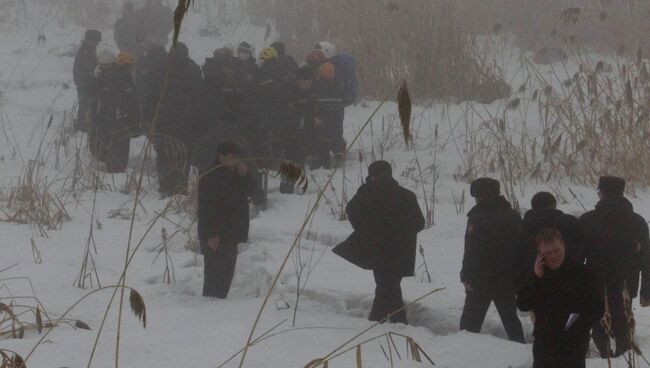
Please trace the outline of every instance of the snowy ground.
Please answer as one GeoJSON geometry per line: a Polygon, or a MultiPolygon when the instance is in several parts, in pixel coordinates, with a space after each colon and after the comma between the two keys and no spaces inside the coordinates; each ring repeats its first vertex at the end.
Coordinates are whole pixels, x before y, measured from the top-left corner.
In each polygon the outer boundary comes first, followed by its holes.
{"type": "MultiPolygon", "coordinates": [[[[416,110],[415,135],[428,198],[424,197],[412,151],[406,150],[394,115],[396,107],[390,102],[381,109],[351,151],[343,171],[334,177],[335,192],[328,190],[310,226],[301,239],[300,253],[305,263],[313,254],[314,267],[298,307],[296,330],[292,330],[293,307],[296,286],[295,263],[290,261],[263,315],[256,337],[285,320],[274,332],[283,332],[251,347],[247,361],[248,367],[301,367],[313,359],[323,356],[370,324],[366,319],[373,296],[374,284],[371,273],[357,269],[331,253],[330,249],[350,233],[350,224],[337,218],[343,191],[350,197],[364,178],[369,160],[382,157],[393,162],[398,182],[418,193],[422,209],[431,194],[433,151],[436,146],[440,176],[436,186],[435,225],[419,234],[432,281],[426,283],[423,271],[401,283],[407,303],[436,288],[447,288],[415,304],[408,312],[411,326],[378,326],[360,337],[356,342],[391,331],[411,336],[440,367],[529,367],[532,363],[531,345],[508,343],[495,310],[491,308],[481,335],[457,331],[465,293],[459,280],[466,215],[472,203],[468,199],[460,211],[457,199],[469,184],[454,179],[464,151],[463,124],[457,123],[468,105],[440,105],[416,110]],[[439,145],[434,146],[433,133],[436,123],[440,128],[439,145]]],[[[93,190],[70,190],[70,182],[64,180],[74,172],[75,148],[85,145],[82,135],[68,137],[67,152],[61,142],[76,95],[72,81],[72,47],[79,42],[83,30],[76,28],[62,29],[51,26],[45,44],[36,43],[36,33],[28,30],[0,33],[0,195],[0,269],[16,265],[0,274],[0,298],[33,295],[28,280],[35,294],[53,319],[92,289],[83,290],[72,285],[80,271],[91,225],[97,250],[92,253],[102,287],[116,283],[123,269],[130,221],[114,214],[121,207],[125,215],[133,209],[134,192],[125,195],[126,175],[103,176],[104,190],[98,191],[95,203],[93,190]],[[51,183],[51,191],[60,195],[71,218],[60,229],[42,232],[33,226],[4,221],[10,216],[1,211],[28,161],[39,158],[40,180],[51,183]],[[32,239],[42,261],[36,264],[32,239]]],[[[154,174],[145,178],[145,195],[137,209],[132,245],[144,238],[128,271],[127,284],[141,292],[147,307],[147,326],[144,330],[125,304],[120,356],[122,367],[217,367],[243,346],[270,283],[329,172],[317,171],[305,195],[279,195],[277,179],[271,179],[269,210],[253,216],[250,243],[242,245],[230,299],[214,300],[201,297],[202,259],[186,247],[187,234],[180,232],[168,242],[176,282],[164,284],[165,256],[157,256],[163,227],[171,235],[180,227],[192,227],[183,205],[156,223],[145,237],[149,224],[168,203],[158,198],[154,174]]],[[[85,367],[110,294],[109,289],[89,297],[69,313],[69,318],[85,321],[93,330],[88,331],[65,326],[57,327],[27,361],[29,367],[85,367]]],[[[260,48],[264,41],[264,30],[242,25],[226,28],[219,39],[199,38],[192,23],[181,39],[189,44],[192,56],[200,65],[214,48],[248,38],[260,48]]],[[[92,366],[114,367],[117,308],[113,308],[104,328],[92,366]]],[[[581,202],[590,209],[597,199],[593,188],[571,187],[580,200],[575,200],[562,183],[554,184],[568,200],[560,208],[573,214],[582,212],[581,202]]],[[[370,102],[346,111],[346,137],[350,142],[378,103],[370,102]]],[[[390,367],[381,349],[389,349],[384,339],[362,347],[362,362],[369,367],[390,367]]],[[[26,356],[41,336],[29,329],[22,340],[1,338],[0,346],[26,356]]],[[[637,340],[643,350],[650,351],[650,311],[637,309],[637,340]]],[[[524,210],[535,191],[550,189],[548,184],[526,183],[518,199],[524,210]]],[[[428,366],[407,360],[404,340],[395,341],[402,359],[395,366],[412,367],[428,366]]],[[[334,367],[354,365],[355,354],[353,350],[330,362],[334,367]]],[[[143,139],[133,141],[130,175],[136,170],[143,139]]],[[[632,200],[639,213],[650,216],[645,192],[632,200]]],[[[480,111],[500,112],[507,100],[488,106],[477,105],[480,111]]],[[[509,73],[515,87],[526,78],[516,67],[509,73]]],[[[605,361],[590,359],[589,367],[606,367],[605,361]]],[[[531,334],[531,322],[522,314],[527,336],[531,334]]],[[[87,150],[83,148],[81,161],[90,166],[87,150]]],[[[106,46],[111,46],[110,32],[105,32],[106,46]]],[[[535,120],[520,117],[535,129],[535,120]]],[[[24,298],[23,303],[35,306],[34,300],[24,298]]],[[[623,367],[626,362],[618,360],[612,366],[623,367]]],[[[237,365],[237,358],[227,366],[237,365]]]]}

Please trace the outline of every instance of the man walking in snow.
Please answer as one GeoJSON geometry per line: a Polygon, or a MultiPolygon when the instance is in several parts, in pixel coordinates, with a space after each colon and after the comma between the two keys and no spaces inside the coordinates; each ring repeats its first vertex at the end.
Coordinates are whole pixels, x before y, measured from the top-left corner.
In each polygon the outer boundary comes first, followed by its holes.
{"type": "Polygon", "coordinates": [[[510,340],[525,343],[522,326],[516,312],[515,283],[517,275],[517,247],[521,238],[521,219],[518,213],[513,210],[509,202],[501,195],[499,182],[489,178],[480,178],[471,183],[470,192],[477,203],[468,214],[468,220],[465,238],[465,249],[460,276],[466,290],[466,297],[460,323],[460,329],[476,333],[480,331],[490,304],[494,302],[510,340]]]}
{"type": "Polygon", "coordinates": [[[604,306],[600,299],[592,277],[586,266],[572,260],[566,256],[566,249],[560,232],[553,229],[544,229],[537,234],[534,240],[538,251],[534,266],[530,268],[524,286],[518,294],[517,301],[520,310],[535,312],[535,319],[533,352],[534,358],[534,368],[578,368],[585,367],[585,358],[589,344],[589,332],[593,323],[599,320],[604,311],[604,306]]]}
{"type": "Polygon", "coordinates": [[[204,260],[204,275],[203,296],[222,298],[227,297],[233,277],[237,258],[237,244],[248,241],[249,221],[249,211],[248,200],[255,187],[255,181],[246,164],[240,161],[242,151],[238,144],[231,141],[226,141],[219,144],[217,156],[212,169],[202,176],[199,182],[198,207],[198,233],[204,260]]]}
{"type": "Polygon", "coordinates": [[[637,294],[639,287],[639,272],[643,271],[641,290],[641,306],[650,306],[650,277],[647,273],[650,268],[650,243],[647,222],[639,215],[634,212],[632,205],[624,196],[626,182],[622,178],[606,176],[600,178],[598,188],[599,201],[595,209],[580,217],[579,222],[581,236],[584,240],[587,265],[593,268],[600,297],[600,304],[607,302],[611,316],[611,331],[616,341],[616,350],[611,352],[608,332],[600,322],[594,323],[592,337],[603,358],[620,356],[631,348],[633,333],[630,328],[628,309],[631,313],[631,301],[637,294]]]}
{"type": "MultiPolygon", "coordinates": [[[[349,202],[346,211],[354,231],[349,240],[336,247],[334,252],[356,264],[368,269],[372,269],[376,284],[375,296],[369,318],[372,321],[379,321],[404,307],[400,283],[402,278],[414,275],[417,235],[424,227],[424,218],[414,193],[400,186],[392,176],[392,168],[387,161],[376,161],[369,166],[367,180],[349,202]]],[[[390,322],[407,324],[406,310],[402,310],[390,317],[390,322]]]]}

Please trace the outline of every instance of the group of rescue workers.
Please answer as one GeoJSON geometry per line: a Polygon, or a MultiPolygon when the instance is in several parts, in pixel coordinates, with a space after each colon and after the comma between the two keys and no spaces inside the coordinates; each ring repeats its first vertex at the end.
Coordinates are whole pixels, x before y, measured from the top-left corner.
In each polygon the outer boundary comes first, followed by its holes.
{"type": "MultiPolygon", "coordinates": [[[[110,173],[124,172],[128,164],[130,139],[144,135],[152,142],[156,152],[160,194],[168,196],[185,192],[190,165],[197,166],[202,173],[213,163],[216,147],[215,142],[201,141],[209,136],[236,141],[245,148],[246,156],[257,159],[257,202],[263,202],[265,195],[264,181],[266,169],[274,168],[283,158],[301,165],[307,164],[313,169],[326,168],[341,162],[346,145],[343,135],[344,108],[356,102],[358,95],[354,58],[347,54],[338,54],[330,42],[319,42],[307,56],[303,67],[286,52],[284,43],[276,42],[262,49],[257,60],[254,49],[248,42],[241,42],[236,48],[224,47],[216,49],[201,67],[192,60],[186,44],[179,42],[168,51],[166,47],[171,27],[172,12],[158,0],[148,0],[142,9],[137,10],[131,1],[125,3],[122,15],[115,24],[114,37],[120,52],[97,48],[103,36],[98,30],[87,30],[75,59],[74,76],[79,101],[76,129],[89,134],[89,145],[94,158],[106,164],[106,171],[110,173]]],[[[281,193],[293,193],[295,183],[286,180],[281,183],[281,193]]]]}

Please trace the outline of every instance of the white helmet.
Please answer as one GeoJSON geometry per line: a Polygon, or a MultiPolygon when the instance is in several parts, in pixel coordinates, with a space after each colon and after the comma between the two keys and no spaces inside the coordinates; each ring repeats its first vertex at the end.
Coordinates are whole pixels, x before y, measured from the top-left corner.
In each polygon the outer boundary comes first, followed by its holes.
{"type": "Polygon", "coordinates": [[[315,49],[318,50],[322,51],[325,56],[326,59],[330,59],[336,55],[336,49],[334,45],[326,41],[323,41],[316,44],[315,49]]]}
{"type": "Polygon", "coordinates": [[[97,62],[100,64],[108,64],[112,63],[116,61],[116,54],[112,51],[108,49],[103,49],[98,52],[97,57],[97,62]]]}

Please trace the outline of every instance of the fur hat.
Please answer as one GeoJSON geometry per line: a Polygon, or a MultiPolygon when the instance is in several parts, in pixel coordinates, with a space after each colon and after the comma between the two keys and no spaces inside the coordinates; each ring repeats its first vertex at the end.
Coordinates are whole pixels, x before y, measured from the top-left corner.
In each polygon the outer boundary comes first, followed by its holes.
{"type": "Polygon", "coordinates": [[[380,161],[376,161],[369,165],[368,170],[368,177],[392,177],[392,167],[387,161],[381,160],[380,161]]]}
{"type": "Polygon", "coordinates": [[[556,198],[552,194],[548,192],[537,192],[531,200],[531,205],[533,209],[555,208],[557,204],[556,198]]]}
{"type": "Polygon", "coordinates": [[[480,178],[473,181],[470,186],[470,193],[472,197],[477,198],[488,198],[497,197],[500,193],[500,184],[498,181],[491,178],[480,178]]]}
{"type": "Polygon", "coordinates": [[[286,51],[286,46],[283,42],[277,41],[270,45],[270,47],[276,50],[278,56],[281,56],[285,55],[286,51]]]}
{"type": "Polygon", "coordinates": [[[601,176],[599,182],[597,190],[608,196],[623,196],[625,190],[626,184],[625,180],[623,178],[611,176],[601,176]]]}

